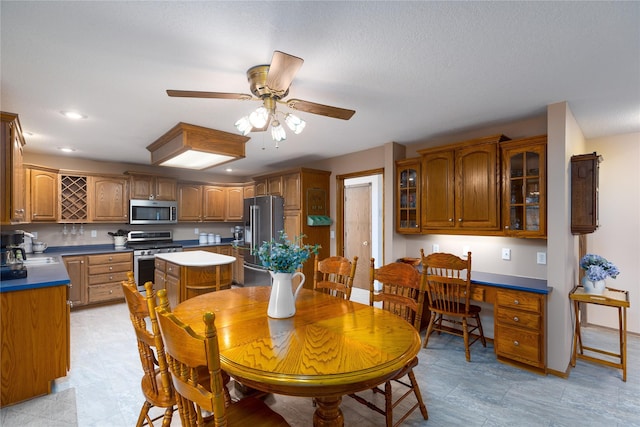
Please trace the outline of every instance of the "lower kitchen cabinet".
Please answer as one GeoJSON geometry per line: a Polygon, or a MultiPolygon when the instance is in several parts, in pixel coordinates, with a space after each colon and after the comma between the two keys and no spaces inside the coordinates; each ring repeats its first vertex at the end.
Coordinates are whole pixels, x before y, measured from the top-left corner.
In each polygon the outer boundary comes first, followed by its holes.
{"type": "Polygon", "coordinates": [[[0,407],[23,401],[38,396],[50,394],[53,380],[66,376],[70,366],[70,318],[67,300],[68,285],[64,285],[0,293],[1,316],[0,323],[0,342],[2,342],[2,361],[0,407]]]}
{"type": "Polygon", "coordinates": [[[80,256],[64,256],[63,258],[71,283],[69,293],[69,298],[73,308],[84,305],[123,300],[124,296],[121,286],[121,282],[128,279],[126,273],[133,270],[133,257],[132,252],[123,252],[121,253],[110,253],[80,256]]]}
{"type": "Polygon", "coordinates": [[[546,371],[546,352],[545,321],[546,299],[545,295],[527,292],[501,289],[497,291],[494,310],[494,343],[496,355],[500,361],[515,361],[542,371],[546,371]]]}

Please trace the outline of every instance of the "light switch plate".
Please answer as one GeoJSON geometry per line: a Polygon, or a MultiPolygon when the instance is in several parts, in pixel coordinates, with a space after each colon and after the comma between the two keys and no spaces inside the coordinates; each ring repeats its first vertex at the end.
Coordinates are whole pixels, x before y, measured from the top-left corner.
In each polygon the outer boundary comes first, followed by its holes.
{"type": "Polygon", "coordinates": [[[502,259],[505,260],[510,260],[511,258],[511,250],[508,248],[502,248],[502,259]]]}
{"type": "Polygon", "coordinates": [[[537,252],[537,264],[540,264],[545,265],[546,263],[546,252],[537,252]]]}
{"type": "Polygon", "coordinates": [[[433,244],[432,247],[432,253],[436,253],[440,251],[440,249],[439,244],[433,244]]]}
{"type": "Polygon", "coordinates": [[[97,237],[97,230],[91,230],[91,237],[93,238],[97,237]]]}

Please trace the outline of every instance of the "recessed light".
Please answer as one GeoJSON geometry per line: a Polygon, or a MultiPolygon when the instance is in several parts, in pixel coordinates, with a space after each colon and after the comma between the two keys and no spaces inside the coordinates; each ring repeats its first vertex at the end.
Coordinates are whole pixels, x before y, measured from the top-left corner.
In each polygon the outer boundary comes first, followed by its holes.
{"type": "Polygon", "coordinates": [[[64,152],[67,153],[75,152],[76,150],[72,148],[68,147],[58,147],[59,150],[64,152]]]}
{"type": "Polygon", "coordinates": [[[234,170],[231,168],[226,168],[225,171],[227,172],[231,172],[234,170]]]}
{"type": "Polygon", "coordinates": [[[77,112],[73,111],[61,111],[61,114],[67,118],[76,120],[80,119],[84,119],[88,117],[87,116],[77,112]]]}

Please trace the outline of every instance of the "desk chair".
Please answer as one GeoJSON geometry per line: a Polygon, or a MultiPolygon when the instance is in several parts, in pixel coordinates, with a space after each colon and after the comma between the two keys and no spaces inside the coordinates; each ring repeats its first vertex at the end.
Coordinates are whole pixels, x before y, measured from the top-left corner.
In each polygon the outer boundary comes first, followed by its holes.
{"type": "MultiPolygon", "coordinates": [[[[405,319],[419,331],[424,301],[425,278],[412,266],[405,263],[395,262],[376,269],[372,257],[370,269],[370,305],[373,306],[377,302],[382,302],[383,309],[387,310],[405,319]],[[374,281],[382,283],[382,290],[378,292],[374,291],[374,281]]],[[[418,364],[418,358],[414,357],[394,378],[384,383],[384,390],[378,385],[371,390],[375,393],[382,393],[385,397],[385,405],[384,409],[363,397],[362,393],[348,395],[357,401],[386,417],[386,427],[394,427],[399,425],[418,407],[424,419],[428,419],[427,409],[423,401],[419,387],[412,369],[418,364]],[[417,402],[394,424],[393,411],[401,401],[410,396],[413,392],[417,402]],[[392,394],[392,382],[408,389],[399,398],[394,401],[392,394]],[[408,375],[409,383],[403,378],[408,375]]]]}
{"type": "MultiPolygon", "coordinates": [[[[122,287],[129,311],[132,324],[136,335],[139,354],[144,374],[140,383],[145,400],[141,409],[136,425],[138,427],[145,425],[153,426],[153,422],[158,420],[161,416],[152,419],[149,412],[152,407],[166,408],[164,413],[162,425],[167,426],[171,425],[172,415],[176,408],[176,402],[164,353],[163,344],[156,326],[153,331],[148,331],[146,320],[155,317],[155,296],[152,300],[143,296],[138,292],[135,282],[133,272],[127,272],[128,280],[122,282],[122,287]]],[[[145,286],[147,290],[147,295],[153,295],[153,284],[149,281],[145,286]]]]}
{"type": "Polygon", "coordinates": [[[425,257],[422,248],[421,250],[423,273],[427,275],[427,291],[429,307],[431,316],[423,346],[426,349],[430,335],[435,331],[443,332],[463,337],[464,341],[466,361],[470,361],[470,346],[479,339],[486,348],[486,343],[479,314],[481,310],[479,306],[470,304],[470,298],[471,252],[468,252],[466,261],[452,254],[442,253],[434,253],[425,257]],[[454,325],[461,325],[462,329],[442,324],[444,322],[454,325]],[[473,319],[473,323],[469,323],[468,319],[473,319]],[[472,334],[475,330],[478,334],[472,334]]]}
{"type": "Polygon", "coordinates": [[[207,312],[202,316],[205,327],[204,335],[199,335],[162,306],[166,296],[166,290],[160,290],[158,294],[160,298],[160,306],[157,310],[159,324],[162,337],[165,344],[166,353],[174,387],[178,396],[178,402],[183,426],[289,426],[282,416],[270,409],[262,400],[252,397],[247,397],[236,402],[227,402],[220,361],[218,338],[215,326],[215,315],[211,312],[207,312]],[[206,369],[205,378],[200,373],[206,369]]]}
{"type": "Polygon", "coordinates": [[[355,275],[358,258],[359,257],[355,256],[353,262],[341,256],[334,256],[319,260],[317,254],[314,255],[314,278],[313,286],[314,290],[344,299],[349,300],[352,292],[353,280],[355,275]]]}

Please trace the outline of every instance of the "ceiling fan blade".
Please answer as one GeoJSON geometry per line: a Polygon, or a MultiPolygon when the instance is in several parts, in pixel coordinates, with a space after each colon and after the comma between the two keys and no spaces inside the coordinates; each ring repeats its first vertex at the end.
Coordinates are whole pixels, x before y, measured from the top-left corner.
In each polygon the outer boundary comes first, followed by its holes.
{"type": "Polygon", "coordinates": [[[253,99],[253,96],[249,95],[250,94],[234,93],[208,92],[204,91],[194,91],[172,90],[166,90],[167,94],[172,97],[180,97],[203,98],[232,99],[247,100],[253,99]]]}
{"type": "Polygon", "coordinates": [[[276,94],[280,93],[282,97],[286,93],[294,77],[302,65],[304,60],[301,58],[278,51],[274,51],[271,63],[269,67],[266,83],[270,90],[276,94]]]}
{"type": "Polygon", "coordinates": [[[289,107],[293,109],[306,112],[345,120],[349,120],[355,113],[355,110],[350,110],[311,102],[297,99],[291,99],[283,102],[289,107]]]}

